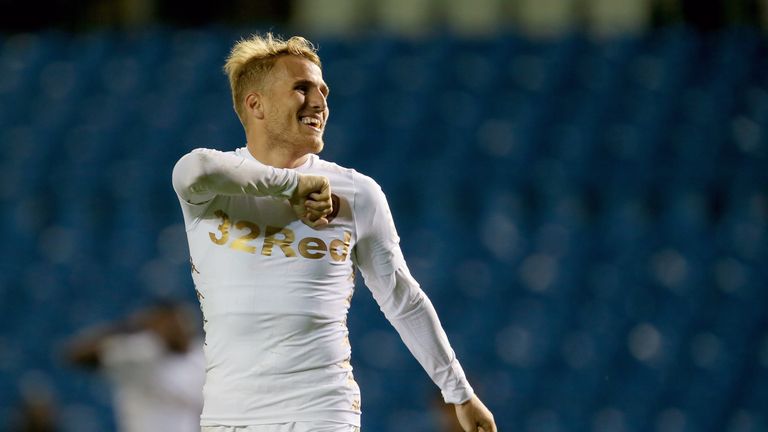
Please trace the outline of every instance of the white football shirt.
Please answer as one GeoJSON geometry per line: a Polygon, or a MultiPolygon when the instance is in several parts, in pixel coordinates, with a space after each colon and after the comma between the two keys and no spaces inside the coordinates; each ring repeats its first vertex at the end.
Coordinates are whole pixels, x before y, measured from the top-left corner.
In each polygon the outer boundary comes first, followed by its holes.
{"type": "Polygon", "coordinates": [[[360,391],[353,378],[346,318],[354,287],[354,268],[359,268],[374,297],[413,354],[444,393],[445,402],[458,403],[468,400],[474,394],[449,344],[432,305],[410,275],[399,247],[399,239],[383,192],[371,178],[311,155],[305,164],[293,170],[269,167],[258,162],[245,147],[229,153],[200,148],[184,156],[173,170],[174,187],[180,199],[190,247],[192,274],[205,320],[207,369],[201,425],[244,425],[302,421],[333,421],[360,426],[360,391]],[[315,230],[297,220],[286,198],[290,197],[297,184],[297,173],[321,175],[328,177],[334,197],[334,213],[329,225],[315,230]]]}

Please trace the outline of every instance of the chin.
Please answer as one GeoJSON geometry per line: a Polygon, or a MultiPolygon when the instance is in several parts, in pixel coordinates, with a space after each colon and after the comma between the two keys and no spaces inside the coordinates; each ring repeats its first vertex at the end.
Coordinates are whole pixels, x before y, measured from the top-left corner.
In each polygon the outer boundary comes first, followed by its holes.
{"type": "Polygon", "coordinates": [[[318,154],[319,153],[323,150],[324,146],[324,142],[322,140],[318,140],[309,144],[308,149],[310,153],[318,154]]]}

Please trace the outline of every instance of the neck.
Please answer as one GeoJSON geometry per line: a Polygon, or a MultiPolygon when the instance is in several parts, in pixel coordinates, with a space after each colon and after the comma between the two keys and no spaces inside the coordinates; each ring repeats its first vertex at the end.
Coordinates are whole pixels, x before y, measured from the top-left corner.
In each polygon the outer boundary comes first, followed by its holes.
{"type": "Polygon", "coordinates": [[[253,140],[249,139],[246,146],[250,154],[258,161],[266,165],[278,168],[295,168],[304,164],[310,156],[306,153],[300,154],[288,148],[277,146],[272,146],[264,140],[253,140]]]}

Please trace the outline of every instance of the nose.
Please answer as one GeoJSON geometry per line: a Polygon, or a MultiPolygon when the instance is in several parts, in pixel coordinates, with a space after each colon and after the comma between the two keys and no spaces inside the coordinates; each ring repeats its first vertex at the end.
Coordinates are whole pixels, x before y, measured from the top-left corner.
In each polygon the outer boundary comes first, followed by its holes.
{"type": "Polygon", "coordinates": [[[310,93],[309,100],[309,104],[312,109],[318,111],[325,111],[327,108],[327,101],[325,95],[318,89],[314,89],[310,93]]]}

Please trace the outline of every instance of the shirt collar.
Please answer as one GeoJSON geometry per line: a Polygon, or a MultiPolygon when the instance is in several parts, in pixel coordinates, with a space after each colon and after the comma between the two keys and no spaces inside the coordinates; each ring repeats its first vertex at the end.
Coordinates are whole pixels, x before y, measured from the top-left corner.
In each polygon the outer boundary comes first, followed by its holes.
{"type": "MultiPolygon", "coordinates": [[[[263,165],[265,165],[254,157],[247,148],[247,146],[245,146],[235,150],[235,153],[240,156],[263,165]]],[[[305,163],[293,169],[299,171],[303,171],[310,168],[318,157],[316,154],[310,154],[305,163]]]]}

